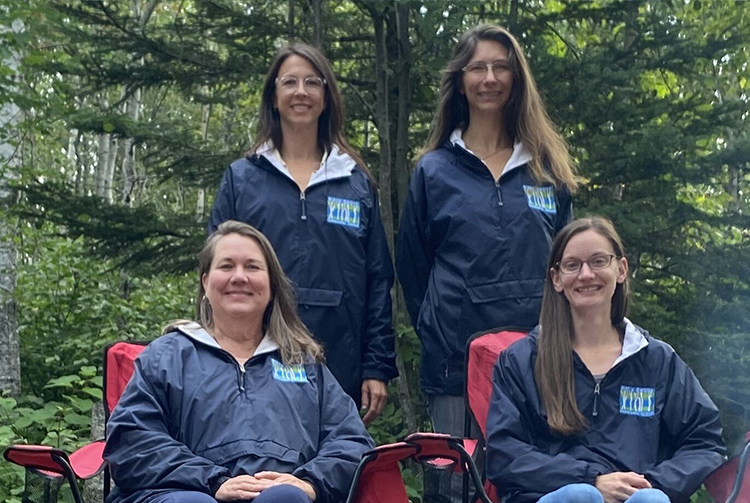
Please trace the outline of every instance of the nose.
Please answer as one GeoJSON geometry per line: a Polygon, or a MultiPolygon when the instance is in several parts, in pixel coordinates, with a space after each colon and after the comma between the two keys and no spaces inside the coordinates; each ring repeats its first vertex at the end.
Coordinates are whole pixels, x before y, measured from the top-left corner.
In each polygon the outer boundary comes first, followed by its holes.
{"type": "Polygon", "coordinates": [[[233,284],[237,284],[246,282],[247,278],[242,267],[235,267],[232,272],[232,276],[231,276],[230,280],[233,284]]]}
{"type": "Polygon", "coordinates": [[[304,80],[300,80],[294,92],[294,94],[302,94],[307,95],[307,90],[305,86],[304,80]]]}
{"type": "Polygon", "coordinates": [[[583,262],[581,266],[581,268],[578,273],[578,276],[581,277],[587,278],[593,276],[594,274],[592,270],[587,262],[583,262]]]}
{"type": "Polygon", "coordinates": [[[492,64],[491,63],[487,63],[487,70],[485,74],[484,81],[487,81],[492,82],[497,80],[494,74],[494,69],[492,64]]]}

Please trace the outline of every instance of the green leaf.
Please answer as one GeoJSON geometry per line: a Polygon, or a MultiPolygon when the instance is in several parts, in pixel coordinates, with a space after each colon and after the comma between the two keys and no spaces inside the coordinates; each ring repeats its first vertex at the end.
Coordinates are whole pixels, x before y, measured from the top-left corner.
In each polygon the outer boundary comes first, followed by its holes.
{"type": "Polygon", "coordinates": [[[94,398],[99,401],[102,400],[103,394],[102,390],[97,388],[95,388],[85,387],[81,389],[81,392],[86,394],[94,398]]]}
{"type": "Polygon", "coordinates": [[[72,388],[74,383],[82,382],[80,376],[76,375],[67,375],[63,376],[50,380],[44,387],[44,389],[59,387],[68,388],[72,388]]]}

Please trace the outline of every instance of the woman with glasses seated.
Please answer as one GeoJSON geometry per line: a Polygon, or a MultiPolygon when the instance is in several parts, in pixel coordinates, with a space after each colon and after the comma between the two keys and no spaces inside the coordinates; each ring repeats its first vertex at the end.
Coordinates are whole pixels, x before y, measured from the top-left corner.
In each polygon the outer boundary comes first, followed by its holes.
{"type": "Polygon", "coordinates": [[[576,187],[573,164],[565,143],[550,121],[519,43],[509,32],[499,26],[480,25],[462,35],[442,76],[439,102],[429,142],[413,173],[398,236],[397,268],[411,320],[422,343],[421,389],[426,396],[435,431],[462,436],[464,424],[464,363],[466,339],[475,332],[498,327],[533,328],[537,323],[548,250],[555,235],[571,218],[571,193],[576,187]]]}
{"type": "Polygon", "coordinates": [[[620,238],[610,222],[600,216],[573,221],[558,233],[550,253],[539,327],[502,353],[495,367],[493,395],[487,421],[487,448],[486,475],[498,487],[506,503],[669,503],[686,503],[709,473],[721,464],[724,450],[718,411],[689,368],[669,345],[653,337],[626,319],[629,294],[628,264],[620,238]]]}
{"type": "Polygon", "coordinates": [[[329,368],[347,393],[367,411],[364,418],[366,425],[381,413],[387,397],[386,382],[397,375],[395,360],[395,335],[392,328],[390,291],[393,281],[393,268],[381,219],[375,185],[360,156],[349,146],[342,133],[344,121],[342,99],[329,63],[317,49],[304,44],[292,44],[279,50],[267,74],[262,93],[256,145],[244,158],[237,161],[226,171],[210,216],[209,233],[222,222],[231,219],[249,223],[263,232],[274,246],[285,272],[295,284],[300,317],[315,337],[323,343],[329,368]]]}

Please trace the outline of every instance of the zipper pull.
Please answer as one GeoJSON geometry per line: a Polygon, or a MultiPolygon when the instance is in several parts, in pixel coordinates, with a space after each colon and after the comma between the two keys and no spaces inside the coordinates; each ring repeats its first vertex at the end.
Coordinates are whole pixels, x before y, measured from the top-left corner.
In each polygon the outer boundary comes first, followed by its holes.
{"type": "Polygon", "coordinates": [[[300,191],[301,212],[301,220],[307,220],[306,209],[306,199],[304,191],[302,191],[301,193],[300,191]]]}
{"type": "Polygon", "coordinates": [[[501,208],[504,204],[499,182],[498,179],[497,181],[496,179],[495,184],[496,190],[498,198],[498,204],[501,208]]]}
{"type": "Polygon", "coordinates": [[[240,365],[238,362],[238,365],[240,373],[240,381],[239,385],[240,391],[241,393],[245,391],[245,387],[244,385],[245,379],[245,375],[246,371],[244,365],[240,365]]]}
{"type": "Polygon", "coordinates": [[[594,398],[592,414],[593,418],[598,416],[597,404],[599,395],[600,395],[600,383],[596,383],[594,390],[594,398]]]}

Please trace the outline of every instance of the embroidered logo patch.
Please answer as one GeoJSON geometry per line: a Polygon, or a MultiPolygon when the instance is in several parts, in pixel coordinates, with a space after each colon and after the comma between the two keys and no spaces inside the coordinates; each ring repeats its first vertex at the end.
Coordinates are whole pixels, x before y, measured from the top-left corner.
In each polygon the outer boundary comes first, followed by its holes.
{"type": "Polygon", "coordinates": [[[528,206],[533,209],[541,210],[547,213],[556,214],[555,192],[553,187],[540,187],[523,185],[523,188],[527,198],[528,206]]]}
{"type": "Polygon", "coordinates": [[[271,360],[273,367],[273,377],[277,380],[287,382],[308,382],[305,368],[301,365],[285,366],[280,362],[272,358],[271,360]]]}
{"type": "Polygon", "coordinates": [[[360,202],[357,201],[339,198],[329,196],[327,200],[327,222],[335,224],[359,228],[360,222],[360,202]]]}
{"type": "Polygon", "coordinates": [[[655,415],[655,388],[620,386],[620,413],[645,417],[650,417],[655,415]]]}

